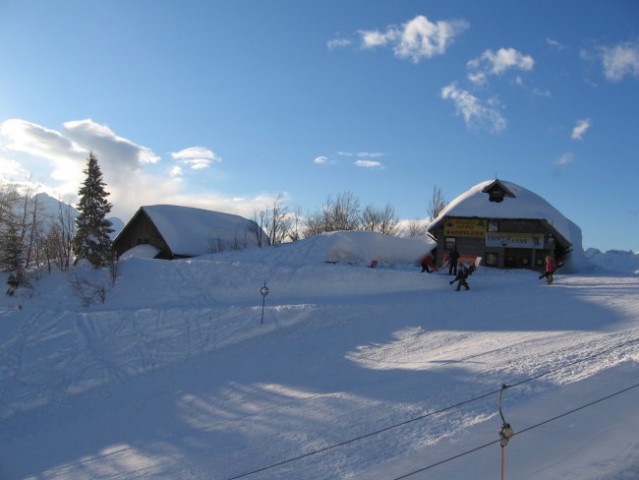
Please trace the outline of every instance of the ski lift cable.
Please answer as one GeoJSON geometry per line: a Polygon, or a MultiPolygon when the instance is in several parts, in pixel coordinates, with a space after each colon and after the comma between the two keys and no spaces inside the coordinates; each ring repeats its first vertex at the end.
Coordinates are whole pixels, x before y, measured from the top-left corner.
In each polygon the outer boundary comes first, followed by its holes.
{"type": "MultiPolygon", "coordinates": [[[[499,393],[503,392],[503,385],[502,388],[491,391],[457,403],[444,407],[387,427],[318,449],[294,457],[228,478],[227,480],[235,480],[246,477],[312,456],[323,453],[386,432],[435,415],[449,411],[499,393]]],[[[507,388],[514,388],[575,365],[593,359],[617,349],[635,343],[639,342],[639,338],[635,338],[600,351],[593,355],[576,360],[525,379],[507,386],[507,388]]],[[[486,445],[487,446],[500,441],[498,440],[486,445]]]]}
{"type": "MultiPolygon", "coordinates": [[[[570,415],[584,409],[605,401],[639,387],[639,383],[637,383],[585,404],[530,426],[518,432],[512,434],[512,436],[520,435],[562,418],[570,415]]],[[[396,477],[392,480],[401,480],[441,465],[458,459],[464,456],[471,454],[500,442],[502,440],[495,440],[455,455],[398,477],[396,477]]]]}

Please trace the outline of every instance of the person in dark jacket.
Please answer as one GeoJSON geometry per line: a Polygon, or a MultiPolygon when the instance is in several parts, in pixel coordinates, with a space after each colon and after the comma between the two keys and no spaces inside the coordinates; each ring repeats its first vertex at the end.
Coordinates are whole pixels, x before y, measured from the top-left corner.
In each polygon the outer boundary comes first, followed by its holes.
{"type": "Polygon", "coordinates": [[[449,275],[457,275],[459,255],[459,253],[455,247],[449,254],[449,260],[448,258],[449,266],[449,275]]]}
{"type": "Polygon", "coordinates": [[[473,273],[475,269],[475,265],[466,266],[465,264],[461,264],[458,272],[456,275],[455,279],[454,279],[448,283],[451,285],[458,281],[456,291],[460,291],[462,286],[466,289],[464,290],[469,290],[470,288],[467,281],[468,277],[473,273]]]}

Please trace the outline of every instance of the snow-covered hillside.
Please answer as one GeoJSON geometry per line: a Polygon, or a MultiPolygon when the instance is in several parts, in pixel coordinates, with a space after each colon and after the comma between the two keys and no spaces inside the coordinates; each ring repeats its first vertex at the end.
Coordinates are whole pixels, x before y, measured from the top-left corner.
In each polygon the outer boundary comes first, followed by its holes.
{"type": "Polygon", "coordinates": [[[0,299],[0,478],[5,479],[399,479],[436,479],[499,478],[500,466],[498,395],[504,383],[502,411],[516,433],[504,451],[508,478],[625,480],[639,478],[639,415],[639,276],[630,272],[607,272],[594,265],[577,274],[558,274],[554,285],[546,285],[535,272],[481,269],[469,279],[471,291],[454,292],[446,272],[421,273],[411,249],[361,236],[353,238],[322,236],[294,244],[169,262],[132,256],[121,262],[115,287],[106,286],[106,302],[83,306],[68,280],[79,277],[103,285],[107,275],[88,269],[42,276],[29,297],[0,299]],[[264,298],[259,292],[265,283],[270,291],[264,298]],[[368,268],[372,259],[379,260],[379,268],[368,268]]]}

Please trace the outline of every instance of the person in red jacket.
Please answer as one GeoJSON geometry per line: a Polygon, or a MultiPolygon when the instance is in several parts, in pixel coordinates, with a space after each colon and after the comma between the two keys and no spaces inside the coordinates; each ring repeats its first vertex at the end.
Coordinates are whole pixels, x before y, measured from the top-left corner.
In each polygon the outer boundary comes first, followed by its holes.
{"type": "Polygon", "coordinates": [[[551,255],[547,255],[546,257],[545,264],[545,274],[541,277],[540,278],[546,277],[548,285],[549,283],[550,285],[553,281],[553,274],[557,267],[556,263],[554,259],[551,255]]]}
{"type": "Polygon", "coordinates": [[[434,255],[432,251],[431,252],[424,256],[421,261],[422,273],[425,271],[431,274],[434,268],[434,255]]]}

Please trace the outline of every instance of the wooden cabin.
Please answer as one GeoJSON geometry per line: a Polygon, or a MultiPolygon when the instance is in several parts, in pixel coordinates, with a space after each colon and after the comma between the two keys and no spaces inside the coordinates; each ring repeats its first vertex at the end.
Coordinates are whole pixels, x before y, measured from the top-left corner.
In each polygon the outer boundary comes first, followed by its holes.
{"type": "Polygon", "coordinates": [[[577,232],[580,240],[580,229],[564,217],[546,201],[537,195],[513,183],[494,179],[477,185],[451,202],[428,227],[428,233],[437,239],[436,260],[439,265],[445,263],[450,252],[455,249],[459,252],[461,262],[473,261],[477,257],[482,257],[482,264],[493,267],[543,270],[546,255],[552,255],[560,262],[569,255],[573,248],[573,232],[577,232]]]}
{"type": "Polygon", "coordinates": [[[185,258],[231,250],[239,250],[247,248],[261,246],[262,242],[267,243],[267,237],[255,222],[236,215],[190,207],[170,205],[141,206],[112,243],[118,258],[124,253],[139,245],[153,245],[159,252],[155,258],[168,259],[185,258]]]}

